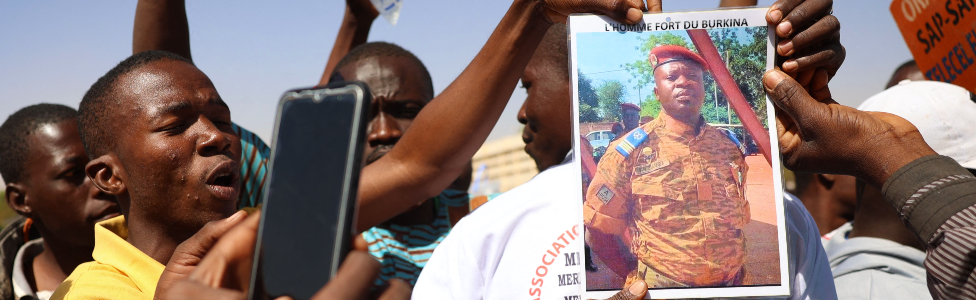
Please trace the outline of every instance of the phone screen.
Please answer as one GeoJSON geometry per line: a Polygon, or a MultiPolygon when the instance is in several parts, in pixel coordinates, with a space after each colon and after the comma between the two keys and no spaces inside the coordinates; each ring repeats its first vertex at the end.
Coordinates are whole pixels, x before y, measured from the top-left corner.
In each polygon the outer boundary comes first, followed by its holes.
{"type": "Polygon", "coordinates": [[[252,277],[252,299],[271,299],[286,295],[298,299],[308,299],[328,282],[345,256],[352,231],[364,128],[363,93],[354,89],[349,91],[289,92],[280,103],[265,201],[263,209],[256,262],[257,267],[252,277]]]}

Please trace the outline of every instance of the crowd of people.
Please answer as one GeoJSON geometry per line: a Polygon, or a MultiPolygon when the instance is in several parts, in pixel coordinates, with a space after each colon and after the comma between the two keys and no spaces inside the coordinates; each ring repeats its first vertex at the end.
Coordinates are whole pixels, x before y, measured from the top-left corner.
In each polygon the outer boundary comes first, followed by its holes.
{"type": "MultiPolygon", "coordinates": [[[[579,180],[573,169],[572,97],[565,20],[571,13],[599,13],[628,24],[639,22],[645,12],[661,12],[661,0],[515,0],[472,63],[437,96],[425,65],[409,51],[389,42],[365,42],[378,12],[368,0],[348,0],[339,33],[320,82],[362,80],[372,93],[358,204],[357,236],[337,275],[316,294],[315,299],[579,299],[579,262],[595,257],[628,257],[624,253],[602,250],[580,255],[584,237],[575,214],[579,192],[564,185],[579,180]],[[519,81],[529,94],[518,114],[526,150],[541,173],[530,181],[473,210],[467,190],[471,180],[471,160],[498,119],[519,81]]],[[[205,73],[193,64],[184,0],[139,0],[135,15],[132,54],[97,79],[75,108],[44,103],[23,107],[0,125],[0,167],[7,203],[20,217],[0,232],[0,299],[245,299],[250,279],[270,149],[259,137],[234,123],[229,108],[205,73]]],[[[831,0],[778,0],[765,15],[780,41],[775,51],[785,62],[764,75],[763,84],[776,109],[777,136],[784,166],[796,172],[796,186],[784,198],[789,254],[790,299],[976,299],[976,135],[967,123],[976,119],[976,102],[965,88],[925,80],[912,61],[897,68],[886,90],[866,100],[858,109],[840,105],[831,98],[830,81],[846,58],[831,0]]],[[[649,286],[740,285],[744,269],[741,255],[719,263],[725,270],[714,278],[702,278],[693,267],[674,266],[668,274],[647,267],[645,259],[666,260],[683,253],[658,253],[636,261],[606,260],[608,268],[628,281],[612,299],[643,299],[649,286]]],[[[606,195],[624,194],[638,185],[601,171],[593,180],[608,183],[587,191],[584,221],[598,230],[586,231],[587,240],[616,244],[629,216],[606,205],[606,195]]],[[[661,72],[680,72],[682,80],[701,84],[702,66],[686,48],[653,49],[659,58],[684,57],[661,72]]],[[[742,186],[730,185],[729,214],[748,223],[748,202],[742,201],[742,186]]],[[[681,123],[682,109],[668,106],[669,79],[655,80],[665,111],[681,123]]],[[[663,131],[663,119],[626,130],[663,131]]],[[[722,0],[721,6],[756,5],[755,1],[722,0]]],[[[620,160],[630,152],[609,151],[605,161],[620,160]]],[[[630,141],[632,150],[646,146],[643,139],[630,141]]],[[[723,134],[691,128],[686,134],[723,134]]],[[[698,115],[688,115],[688,125],[697,121],[698,115]]],[[[730,143],[710,147],[736,147],[730,143]]]]}

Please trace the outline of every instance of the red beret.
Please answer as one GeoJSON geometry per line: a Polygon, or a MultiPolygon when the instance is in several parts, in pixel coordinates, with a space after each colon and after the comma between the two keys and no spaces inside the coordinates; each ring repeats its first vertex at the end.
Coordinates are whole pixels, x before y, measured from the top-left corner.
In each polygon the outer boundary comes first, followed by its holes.
{"type": "Polygon", "coordinates": [[[639,111],[640,109],[641,108],[637,105],[632,103],[622,103],[620,106],[622,110],[625,109],[634,109],[639,111]]]}
{"type": "Polygon", "coordinates": [[[700,55],[682,46],[674,45],[660,45],[651,50],[648,60],[652,67],[652,73],[658,66],[677,61],[691,61],[699,64],[704,71],[708,71],[707,63],[700,55]]]}

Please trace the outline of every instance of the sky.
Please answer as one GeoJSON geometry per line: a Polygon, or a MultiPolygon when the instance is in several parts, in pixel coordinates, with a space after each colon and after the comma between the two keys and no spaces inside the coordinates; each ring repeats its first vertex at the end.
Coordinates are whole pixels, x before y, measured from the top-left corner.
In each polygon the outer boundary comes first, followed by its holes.
{"type": "MultiPolygon", "coordinates": [[[[648,59],[648,53],[639,49],[645,39],[652,35],[657,35],[668,32],[684,39],[691,45],[691,41],[686,30],[677,30],[673,31],[641,32],[628,32],[624,33],[616,32],[596,32],[578,33],[577,38],[577,56],[579,70],[592,81],[593,87],[597,88],[607,81],[616,80],[624,86],[626,91],[624,102],[640,105],[643,99],[653,92],[653,83],[649,83],[643,86],[638,85],[639,78],[623,67],[624,64],[632,63],[648,59]]],[[[732,28],[736,33],[741,44],[753,42],[751,36],[745,32],[745,27],[732,28]]]]}
{"type": "MultiPolygon", "coordinates": [[[[317,1],[191,0],[186,4],[190,28],[192,53],[195,62],[213,81],[222,97],[229,105],[235,122],[270,142],[276,104],[282,93],[289,89],[314,85],[320,77],[337,33],[344,10],[343,0],[317,1]]],[[[100,76],[131,54],[132,29],[136,1],[0,1],[0,119],[23,107],[40,102],[65,104],[76,108],[85,92],[100,76]]],[[[393,42],[411,51],[424,62],[431,74],[436,92],[440,92],[456,78],[478,52],[512,1],[452,0],[404,0],[398,24],[393,26],[380,17],[375,21],[368,40],[393,42]]],[[[848,51],[846,62],[831,83],[834,98],[843,104],[855,106],[868,97],[882,90],[894,68],[911,57],[888,9],[890,1],[836,1],[833,14],[842,22],[841,41],[848,51]]],[[[524,89],[516,89],[489,140],[518,133],[522,130],[515,116],[525,97],[524,89]]],[[[665,10],[702,10],[717,7],[718,0],[663,0],[665,10]]],[[[774,1],[760,0],[760,6],[769,6],[774,1]]]]}

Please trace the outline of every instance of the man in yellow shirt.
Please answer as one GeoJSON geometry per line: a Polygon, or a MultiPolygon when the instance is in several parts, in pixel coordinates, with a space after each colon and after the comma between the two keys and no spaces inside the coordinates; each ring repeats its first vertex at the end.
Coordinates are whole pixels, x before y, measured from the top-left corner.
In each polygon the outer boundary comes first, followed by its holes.
{"type": "Polygon", "coordinates": [[[235,212],[239,191],[241,146],[239,138],[231,126],[230,111],[206,76],[186,59],[167,52],[147,51],[128,58],[99,79],[86,94],[80,105],[79,127],[86,152],[94,159],[85,167],[85,173],[99,189],[118,198],[123,215],[95,225],[94,261],[80,265],[56,291],[51,299],[88,299],[93,298],[152,299],[160,275],[178,245],[200,230],[206,223],[231,216],[235,212]]]}

